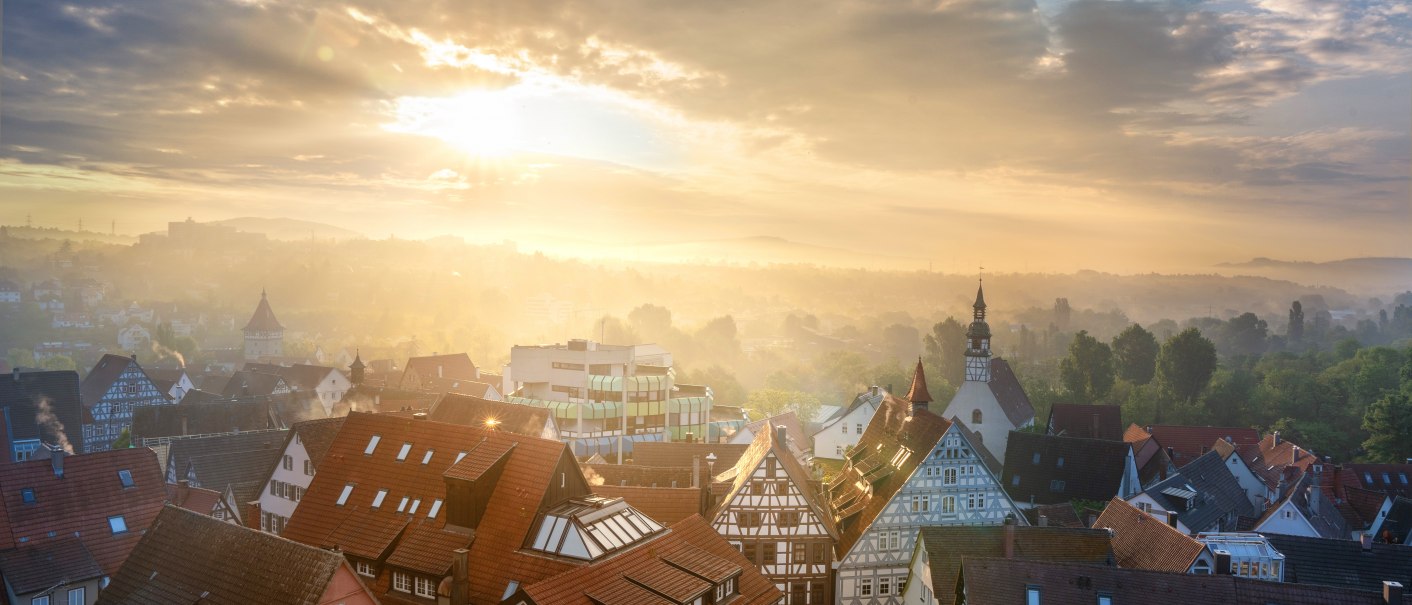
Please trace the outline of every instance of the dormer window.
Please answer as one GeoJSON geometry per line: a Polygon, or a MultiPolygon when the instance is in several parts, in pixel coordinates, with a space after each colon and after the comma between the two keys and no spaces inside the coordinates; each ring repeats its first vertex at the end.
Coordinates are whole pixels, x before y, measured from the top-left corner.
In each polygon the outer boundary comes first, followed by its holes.
{"type": "Polygon", "coordinates": [[[405,461],[413,445],[409,442],[404,442],[399,451],[397,455],[396,460],[400,462],[405,461]]]}
{"type": "Polygon", "coordinates": [[[736,594],[736,576],[732,576],[715,587],[715,602],[720,603],[727,599],[727,598],[736,594]]]}
{"type": "Polygon", "coordinates": [[[129,488],[134,487],[134,481],[130,470],[126,469],[118,470],[118,477],[123,488],[129,488]]]}
{"type": "Polygon", "coordinates": [[[375,434],[371,437],[369,442],[364,451],[364,455],[372,455],[381,439],[380,435],[375,434]]]}

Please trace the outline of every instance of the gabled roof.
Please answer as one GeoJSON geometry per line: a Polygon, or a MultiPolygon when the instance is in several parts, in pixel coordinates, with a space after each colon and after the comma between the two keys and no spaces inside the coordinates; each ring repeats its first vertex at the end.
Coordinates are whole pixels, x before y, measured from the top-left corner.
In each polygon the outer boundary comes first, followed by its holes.
{"type": "Polygon", "coordinates": [[[838,537],[837,527],[827,503],[823,501],[811,484],[811,474],[792,453],[787,443],[783,443],[775,430],[758,430],[748,450],[743,454],[734,467],[734,476],[728,492],[719,499],[719,507],[712,514],[713,519],[725,507],[730,505],[743,488],[750,482],[755,471],[771,454],[827,532],[832,536],[838,537]]]}
{"type": "Polygon", "coordinates": [[[826,429],[855,411],[859,408],[870,404],[876,409],[888,394],[885,389],[875,386],[864,392],[857,394],[852,402],[845,408],[826,419],[816,433],[826,429]]]}
{"type": "Polygon", "coordinates": [[[1217,531],[1215,525],[1226,515],[1234,515],[1231,520],[1241,516],[1253,516],[1256,511],[1235,477],[1229,470],[1218,452],[1208,451],[1185,466],[1176,474],[1163,481],[1148,486],[1144,492],[1166,510],[1177,512],[1178,519],[1193,532],[1217,531]],[[1194,494],[1189,498],[1181,498],[1188,492],[1194,494]]]}
{"type": "Polygon", "coordinates": [[[166,484],[168,504],[204,515],[210,515],[216,508],[223,496],[222,492],[214,490],[186,485],[178,484],[166,484]]]}
{"type": "Polygon", "coordinates": [[[1031,526],[1040,526],[1040,517],[1043,516],[1047,527],[1076,528],[1086,528],[1087,525],[1070,502],[1050,505],[1038,505],[1023,511],[1028,521],[1031,526]]]}
{"type": "Polygon", "coordinates": [[[696,442],[690,443],[677,441],[673,442],[645,442],[634,443],[630,464],[637,465],[667,467],[690,467],[694,456],[699,458],[704,462],[709,454],[716,454],[715,469],[732,468],[749,447],[749,444],[727,444],[696,442]]]}
{"type": "Polygon", "coordinates": [[[451,531],[444,528],[442,524],[424,518],[408,528],[387,560],[387,564],[433,576],[444,576],[452,564],[454,550],[468,547],[471,539],[471,533],[462,531],[451,531]]]}
{"type": "Polygon", "coordinates": [[[1006,360],[995,356],[991,361],[990,381],[988,385],[1011,425],[1017,427],[1021,427],[1035,419],[1035,410],[1018,378],[1006,360]]]}
{"type": "Polygon", "coordinates": [[[149,406],[138,406],[133,409],[131,432],[134,439],[138,439],[221,433],[246,432],[277,428],[271,415],[269,399],[213,402],[208,403],[149,406]]]}
{"type": "Polygon", "coordinates": [[[284,378],[277,373],[250,369],[237,371],[225,382],[221,395],[225,397],[267,397],[275,394],[282,386],[287,389],[291,387],[285,383],[284,378]]]}
{"type": "Polygon", "coordinates": [[[1238,444],[1235,448],[1237,453],[1252,471],[1273,490],[1282,484],[1289,485],[1318,460],[1312,453],[1280,437],[1276,433],[1265,437],[1255,444],[1238,444]]]}
{"type": "MultiPolygon", "coordinates": [[[[1005,553],[1005,526],[925,526],[920,529],[920,541],[927,554],[935,600],[941,605],[954,604],[956,595],[954,589],[964,559],[1004,557],[1005,553]]],[[[1023,560],[1082,563],[1097,565],[1111,565],[1114,557],[1108,532],[1095,529],[1075,529],[1055,527],[1010,526],[1013,532],[1013,558],[1023,560]]]]}
{"type": "Polygon", "coordinates": [[[268,373],[280,375],[289,387],[301,391],[313,391],[332,373],[343,374],[337,368],[305,364],[295,364],[287,366],[259,363],[246,363],[242,370],[268,373]]]}
{"type": "Polygon", "coordinates": [[[1094,528],[1112,530],[1112,543],[1117,563],[1120,567],[1179,573],[1187,572],[1205,548],[1201,543],[1167,524],[1139,510],[1120,498],[1113,498],[1098,517],[1094,528]]]}
{"type": "Polygon", "coordinates": [[[836,551],[840,559],[847,554],[935,447],[950,427],[950,422],[926,410],[913,411],[911,402],[887,394],[856,446],[846,458],[844,468],[825,485],[824,494],[829,500],[840,534],[836,551]]]}
{"type": "Polygon", "coordinates": [[[320,602],[338,570],[348,565],[341,554],[307,546],[267,533],[234,525],[168,505],[162,511],[131,556],[106,589],[100,593],[98,603],[109,605],[127,604],[164,605],[271,603],[294,605],[314,605],[320,602]]]}
{"type": "Polygon", "coordinates": [[[1065,437],[1017,431],[1010,433],[1007,445],[1002,484],[1015,502],[1046,504],[1068,502],[1077,499],[1105,501],[1119,494],[1126,469],[1126,462],[1130,447],[1127,442],[1065,437]]]}
{"type": "Polygon", "coordinates": [[[812,449],[812,441],[808,439],[795,411],[790,410],[777,415],[748,423],[745,428],[756,436],[761,432],[766,432],[777,426],[784,426],[788,437],[793,447],[801,451],[812,449]]]}
{"type": "Polygon", "coordinates": [[[1121,407],[1114,405],[1091,405],[1056,403],[1051,409],[1046,432],[1056,435],[1119,441],[1124,440],[1124,431],[1121,422],[1121,407]]]}
{"type": "Polygon", "coordinates": [[[104,354],[97,363],[83,380],[80,389],[82,401],[86,408],[90,408],[109,392],[122,373],[128,369],[131,364],[140,367],[134,358],[111,354],[104,354]]]}
{"type": "Polygon", "coordinates": [[[428,412],[428,419],[433,421],[482,427],[486,427],[489,420],[495,420],[495,429],[523,435],[540,436],[551,419],[551,409],[497,401],[470,395],[455,393],[444,394],[433,404],[428,412]]]}
{"type": "Polygon", "coordinates": [[[1002,464],[987,447],[976,447],[976,444],[983,444],[983,438],[977,432],[973,431],[958,417],[952,416],[951,421],[952,425],[958,428],[965,438],[972,446],[974,451],[991,474],[998,478],[1001,476],[1002,464]]]}
{"type": "Polygon", "coordinates": [[[672,601],[658,595],[669,595],[680,602],[690,602],[695,596],[711,591],[714,585],[737,574],[737,589],[740,595],[731,602],[741,605],[761,605],[777,603],[783,596],[745,557],[722,538],[698,515],[672,525],[668,533],[622,553],[544,580],[522,585],[522,591],[537,605],[596,605],[606,603],[617,605],[669,605],[672,601]]]}
{"type": "Polygon", "coordinates": [[[277,320],[267,300],[266,293],[262,291],[261,299],[247,324],[243,329],[244,332],[278,332],[284,329],[282,325],[277,320]]]}
{"type": "Polygon", "coordinates": [[[148,449],[121,449],[104,452],[63,456],[63,477],[56,477],[51,459],[37,459],[0,465],[0,549],[9,549],[25,544],[43,544],[58,537],[79,534],[89,552],[106,574],[113,574],[139,540],[142,532],[158,514],[165,498],[164,483],[154,454],[148,449]],[[115,534],[110,529],[109,516],[124,516],[127,532],[115,534]],[[124,489],[119,472],[125,470],[131,474],[133,487],[124,489]],[[25,489],[33,490],[35,503],[26,504],[22,495],[25,489]]]}
{"type": "Polygon", "coordinates": [[[1374,464],[1355,463],[1344,465],[1347,470],[1351,472],[1361,488],[1397,496],[1412,497],[1412,464],[1374,464]]]}
{"type": "MultiPolygon", "coordinates": [[[[1143,485],[1166,478],[1175,468],[1170,458],[1147,431],[1135,424],[1130,424],[1124,433],[1123,440],[1129,443],[1133,448],[1140,481],[1143,485]]],[[[1219,442],[1215,449],[1220,450],[1219,442]]]]}
{"type": "Polygon", "coordinates": [[[409,358],[403,369],[402,381],[404,388],[410,376],[415,375],[424,380],[431,378],[455,378],[469,380],[476,380],[480,377],[475,365],[466,353],[414,357],[409,358]]]}
{"type": "MultiPolygon", "coordinates": [[[[21,371],[17,373],[10,372],[0,377],[0,408],[6,408],[8,425],[14,440],[39,439],[46,443],[56,444],[65,439],[71,441],[76,451],[83,451],[81,424],[83,419],[83,409],[80,396],[80,386],[77,371],[21,371]],[[42,407],[47,407],[57,424],[51,422],[39,423],[42,407]]],[[[10,451],[5,451],[2,456],[5,461],[10,460],[10,451]]]]}
{"type": "Polygon", "coordinates": [[[683,483],[681,487],[657,487],[609,484],[591,485],[592,493],[611,498],[621,498],[634,508],[661,524],[673,524],[692,516],[702,514],[703,494],[702,489],[689,487],[689,483],[683,483]]]}
{"type": "Polygon", "coordinates": [[[1259,443],[1260,439],[1258,432],[1253,429],[1241,427],[1224,427],[1164,425],[1152,425],[1147,430],[1164,450],[1170,449],[1173,463],[1179,468],[1212,448],[1216,442],[1230,438],[1236,446],[1259,443]]]}
{"type": "Polygon", "coordinates": [[[282,447],[286,438],[287,430],[267,430],[173,440],[169,446],[167,456],[168,476],[178,480],[186,478],[189,471],[194,469],[195,485],[223,492],[232,486],[241,502],[265,479],[265,472],[283,453],[282,447]]]}
{"type": "MultiPolygon", "coordinates": [[[[98,578],[106,574],[93,558],[79,537],[67,534],[45,542],[21,545],[14,549],[0,551],[0,573],[15,595],[26,595],[64,584],[75,584],[98,578]]],[[[20,603],[28,600],[22,597],[20,603]]]]}
{"type": "Polygon", "coordinates": [[[290,428],[291,437],[297,434],[308,455],[310,460],[314,466],[320,465],[326,453],[332,444],[344,422],[344,417],[310,420],[295,423],[290,428]]]}
{"type": "Polygon", "coordinates": [[[1412,547],[1374,543],[1366,552],[1358,540],[1315,538],[1274,534],[1263,534],[1272,546],[1286,557],[1285,581],[1366,590],[1380,590],[1382,581],[1399,581],[1405,586],[1412,585],[1412,547]]]}
{"type": "Polygon", "coordinates": [[[1412,537],[1412,500],[1398,495],[1391,504],[1379,529],[1379,535],[1374,536],[1374,540],[1383,541],[1389,536],[1398,544],[1407,545],[1412,537]]]}

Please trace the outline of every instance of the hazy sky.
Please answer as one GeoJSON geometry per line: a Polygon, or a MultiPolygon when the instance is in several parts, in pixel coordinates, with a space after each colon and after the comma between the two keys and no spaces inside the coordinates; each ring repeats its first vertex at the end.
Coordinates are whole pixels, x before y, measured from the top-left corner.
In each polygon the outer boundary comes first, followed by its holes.
{"type": "Polygon", "coordinates": [[[1174,270],[1257,256],[1317,260],[1369,255],[1412,255],[1412,6],[1404,0],[1071,1],[1041,0],[842,0],[325,2],[240,0],[27,1],[3,4],[3,72],[0,76],[0,222],[71,226],[79,219],[133,233],[158,229],[168,220],[281,215],[323,221],[378,237],[453,234],[480,241],[518,240],[524,247],[563,251],[654,250],[656,244],[769,236],[964,272],[981,263],[999,270],[1174,270]]]}

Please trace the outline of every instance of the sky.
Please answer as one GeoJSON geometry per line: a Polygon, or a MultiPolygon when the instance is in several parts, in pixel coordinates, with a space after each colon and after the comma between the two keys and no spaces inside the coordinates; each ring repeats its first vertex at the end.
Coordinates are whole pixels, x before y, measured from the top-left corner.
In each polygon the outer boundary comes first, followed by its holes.
{"type": "Polygon", "coordinates": [[[1170,0],[720,0],[707,2],[620,0],[410,1],[119,0],[74,2],[28,0],[3,4],[0,66],[0,223],[65,227],[112,224],[126,234],[160,230],[168,220],[281,216],[325,222],[379,238],[455,235],[474,242],[514,241],[524,250],[653,260],[670,249],[712,250],[731,261],[747,263],[761,238],[842,262],[955,271],[1186,271],[1259,256],[1296,260],[1412,255],[1412,10],[1406,0],[1170,0]]]}

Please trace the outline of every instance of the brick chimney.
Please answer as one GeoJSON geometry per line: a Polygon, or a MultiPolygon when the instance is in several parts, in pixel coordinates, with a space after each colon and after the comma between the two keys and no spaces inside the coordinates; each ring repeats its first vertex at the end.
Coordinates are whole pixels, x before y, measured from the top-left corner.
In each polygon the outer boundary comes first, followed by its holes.
{"type": "Polygon", "coordinates": [[[1232,555],[1227,551],[1219,550],[1215,552],[1215,566],[1214,573],[1218,575],[1230,575],[1232,570],[1231,565],[1232,555]]]}
{"type": "Polygon", "coordinates": [[[1005,559],[1014,559],[1015,528],[1017,521],[1012,512],[1005,517],[1003,528],[1003,551],[1005,559]]]}
{"type": "Polygon", "coordinates": [[[1403,601],[1403,585],[1395,581],[1383,581],[1383,600],[1385,604],[1394,605],[1400,605],[1403,601]]]}
{"type": "Polygon", "coordinates": [[[468,549],[462,548],[453,551],[452,577],[450,605],[469,605],[469,572],[468,549]]]}

